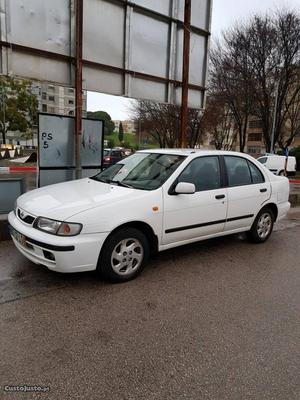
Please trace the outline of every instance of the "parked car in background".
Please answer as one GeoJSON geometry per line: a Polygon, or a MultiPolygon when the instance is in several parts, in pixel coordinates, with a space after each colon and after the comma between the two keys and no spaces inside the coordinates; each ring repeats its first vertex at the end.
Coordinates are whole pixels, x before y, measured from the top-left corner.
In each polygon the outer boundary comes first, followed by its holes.
{"type": "Polygon", "coordinates": [[[103,152],[103,167],[106,168],[116,163],[126,157],[125,152],[124,153],[123,149],[113,149],[105,148],[103,152]]]}
{"type": "MultiPolygon", "coordinates": [[[[273,173],[276,175],[280,175],[283,176],[285,167],[286,157],[284,156],[279,155],[275,155],[271,154],[273,155],[266,155],[259,158],[258,157],[258,161],[271,171],[273,173]]],[[[287,167],[287,171],[286,171],[288,176],[292,176],[296,174],[297,164],[296,159],[293,155],[288,157],[287,167]]]]}
{"type": "MultiPolygon", "coordinates": [[[[141,271],[151,253],[210,238],[242,232],[246,232],[250,240],[256,243],[263,243],[270,237],[274,223],[284,217],[290,208],[289,197],[289,180],[285,177],[276,176],[250,156],[236,152],[159,149],[138,152],[92,177],[45,187],[26,193],[17,199],[15,210],[8,217],[13,241],[20,252],[34,263],[44,265],[53,271],[64,272],[75,272],[97,270],[109,280],[125,281],[136,277],[141,271]]],[[[255,261],[255,252],[251,251],[251,256],[255,261]]]]}

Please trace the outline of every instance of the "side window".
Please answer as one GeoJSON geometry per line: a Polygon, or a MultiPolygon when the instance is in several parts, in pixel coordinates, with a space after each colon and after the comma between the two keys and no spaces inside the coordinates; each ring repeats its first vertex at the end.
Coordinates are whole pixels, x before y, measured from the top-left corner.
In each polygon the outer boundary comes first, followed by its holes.
{"type": "Polygon", "coordinates": [[[194,159],[190,163],[178,178],[178,182],[187,182],[195,184],[196,191],[201,191],[217,189],[221,187],[221,181],[219,161],[218,157],[214,156],[210,156],[208,157],[205,156],[194,159]]]}
{"type": "Polygon", "coordinates": [[[240,157],[232,156],[225,156],[225,163],[227,171],[228,178],[228,182],[229,186],[237,186],[248,185],[252,183],[252,181],[250,171],[247,160],[240,157]]]}
{"type": "Polygon", "coordinates": [[[253,184],[257,184],[265,182],[265,180],[261,172],[252,162],[248,161],[248,163],[250,170],[252,178],[252,182],[253,184]]]}

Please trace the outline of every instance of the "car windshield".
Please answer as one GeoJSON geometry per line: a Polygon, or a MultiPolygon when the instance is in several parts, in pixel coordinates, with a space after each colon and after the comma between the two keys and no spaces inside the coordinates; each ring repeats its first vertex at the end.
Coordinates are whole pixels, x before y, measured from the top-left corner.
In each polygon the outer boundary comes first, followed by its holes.
{"type": "Polygon", "coordinates": [[[103,156],[105,157],[109,155],[110,151],[111,150],[104,149],[103,152],[103,156]]]}
{"type": "Polygon", "coordinates": [[[109,183],[132,188],[146,190],[154,190],[161,186],[171,175],[177,168],[185,158],[185,156],[154,153],[135,153],[135,154],[113,165],[92,178],[100,182],[109,183]]]}

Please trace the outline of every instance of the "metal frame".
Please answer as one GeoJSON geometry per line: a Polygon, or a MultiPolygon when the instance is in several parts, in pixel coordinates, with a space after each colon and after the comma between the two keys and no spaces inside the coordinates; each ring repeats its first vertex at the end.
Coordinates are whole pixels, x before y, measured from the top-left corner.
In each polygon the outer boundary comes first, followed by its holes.
{"type": "MultiPolygon", "coordinates": [[[[55,51],[50,51],[40,48],[44,42],[37,41],[38,45],[32,47],[27,45],[30,41],[21,44],[10,41],[11,36],[8,16],[10,12],[9,0],[0,0],[4,11],[0,21],[1,34],[0,39],[0,49],[3,73],[14,73],[9,62],[15,60],[11,56],[21,57],[25,56],[49,60],[45,65],[53,71],[53,61],[57,61],[62,73],[56,82],[56,74],[47,73],[47,69],[38,69],[32,73],[31,67],[24,73],[24,77],[41,79],[45,76],[45,81],[75,87],[76,91],[75,110],[76,175],[80,178],[80,139],[82,128],[82,89],[101,91],[105,93],[121,95],[127,97],[136,97],[182,105],[181,144],[185,147],[187,124],[187,105],[200,109],[204,108],[207,76],[208,52],[209,46],[212,0],[207,0],[205,4],[205,17],[199,26],[195,26],[188,21],[186,11],[182,19],[182,4],[188,5],[191,13],[191,6],[197,7],[198,0],[169,0],[169,11],[165,10],[160,12],[137,3],[141,0],[98,0],[100,4],[106,4],[124,11],[124,25],[123,32],[124,44],[122,60],[124,65],[118,62],[110,64],[105,55],[101,54],[96,58],[89,55],[83,59],[83,45],[90,51],[84,42],[83,32],[84,16],[84,6],[92,5],[96,8],[97,0],[69,0],[63,3],[65,8],[69,3],[69,33],[65,38],[62,54],[59,46],[53,46],[55,51]],[[142,60],[144,55],[141,44],[137,42],[135,53],[140,55],[132,61],[133,33],[135,21],[142,21],[142,16],[149,17],[165,33],[168,26],[168,37],[164,36],[163,51],[167,50],[167,54],[163,54],[164,59],[157,68],[145,68],[142,60]],[[189,82],[189,71],[188,64],[191,53],[188,44],[191,33],[195,35],[195,43],[201,53],[201,60],[197,55],[196,69],[192,72],[194,83],[189,82]],[[184,36],[183,47],[183,70],[181,79],[181,68],[178,64],[180,59],[178,48],[182,32],[184,36]],[[105,84],[106,74],[113,83],[114,77],[118,77],[114,88],[105,84]],[[87,81],[84,86],[83,75],[87,81]],[[166,71],[163,70],[166,61],[166,71]],[[166,23],[159,26],[159,22],[166,23]]],[[[59,2],[55,2],[56,11],[59,10],[59,2]]],[[[16,74],[23,75],[16,67],[16,74]]],[[[147,37],[150,42],[152,38],[151,34],[147,37]]],[[[19,30],[15,40],[18,41],[19,30]]],[[[66,23],[63,27],[66,33],[66,23]]]]}
{"type": "MultiPolygon", "coordinates": [[[[75,57],[68,55],[27,46],[22,45],[8,41],[0,40],[0,47],[25,54],[37,56],[48,59],[60,61],[68,63],[79,70],[85,67],[89,67],[103,71],[114,72],[119,74],[128,75],[129,80],[132,77],[179,87],[182,87],[182,82],[172,78],[154,75],[142,72],[129,68],[129,63],[125,63],[124,67],[118,67],[85,59],[82,59],[82,24],[83,0],[71,0],[75,2],[76,14],[76,19],[75,28],[78,39],[75,38],[76,44],[75,57]]],[[[140,5],[128,0],[101,0],[110,3],[114,3],[122,7],[126,10],[126,23],[124,29],[127,38],[130,38],[130,24],[128,27],[128,22],[130,22],[130,18],[129,14],[134,11],[144,15],[150,16],[151,18],[169,23],[170,27],[173,25],[173,30],[184,29],[184,22],[175,17],[174,6],[173,4],[172,16],[168,16],[140,5]]],[[[208,40],[210,36],[210,32],[192,25],[190,25],[190,31],[207,39],[208,40]]],[[[201,85],[189,84],[188,88],[194,90],[205,91],[206,87],[201,85]]],[[[124,90],[124,95],[130,97],[128,90],[124,90]]],[[[170,63],[175,62],[171,59],[174,55],[170,54],[169,59],[170,63]]],[[[127,39],[124,46],[128,45],[127,39]]],[[[212,0],[208,0],[210,4],[212,0]]],[[[171,1],[174,5],[174,0],[171,1]]]]}

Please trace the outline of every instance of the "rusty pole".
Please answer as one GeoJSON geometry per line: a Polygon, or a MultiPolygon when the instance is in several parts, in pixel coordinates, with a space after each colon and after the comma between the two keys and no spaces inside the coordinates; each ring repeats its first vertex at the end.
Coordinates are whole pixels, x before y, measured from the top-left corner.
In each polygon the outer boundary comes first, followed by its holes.
{"type": "Polygon", "coordinates": [[[75,101],[75,149],[76,175],[76,179],[81,179],[81,146],[82,124],[82,63],[83,31],[83,0],[76,0],[76,47],[75,51],[76,55],[75,59],[75,90],[76,94],[75,101]]]}
{"type": "Polygon", "coordinates": [[[191,0],[185,0],[184,21],[184,29],[183,52],[183,57],[182,80],[182,94],[181,117],[180,142],[181,149],[187,147],[187,139],[188,117],[188,96],[189,74],[190,52],[190,38],[191,16],[191,0]]]}

